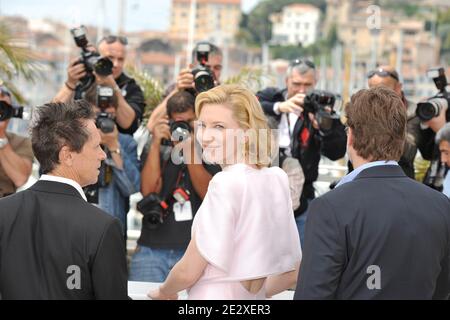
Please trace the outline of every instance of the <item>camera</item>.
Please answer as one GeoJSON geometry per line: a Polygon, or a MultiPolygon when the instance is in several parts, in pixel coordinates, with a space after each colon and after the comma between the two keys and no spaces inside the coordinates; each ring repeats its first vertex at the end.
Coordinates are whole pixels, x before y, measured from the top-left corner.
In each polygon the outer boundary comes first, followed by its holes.
{"type": "Polygon", "coordinates": [[[208,61],[208,57],[211,50],[210,44],[206,43],[198,43],[196,50],[197,60],[200,64],[191,71],[194,77],[195,89],[198,93],[210,90],[215,86],[214,81],[214,75],[210,69],[206,64],[208,61]]]}
{"type": "Polygon", "coordinates": [[[332,92],[321,90],[312,90],[305,96],[304,101],[304,107],[303,105],[305,115],[309,113],[313,114],[318,122],[320,129],[324,131],[331,130],[335,119],[339,119],[339,115],[333,110],[336,100],[336,95],[332,92]],[[325,109],[328,107],[331,109],[331,113],[325,109]]]}
{"type": "Polygon", "coordinates": [[[104,133],[110,133],[114,131],[115,126],[114,115],[105,111],[109,107],[111,106],[114,94],[114,90],[110,87],[104,86],[97,86],[97,105],[100,109],[102,111],[98,113],[96,119],[96,126],[104,133]]]}
{"type": "Polygon", "coordinates": [[[156,193],[150,193],[150,194],[137,203],[137,209],[143,214],[143,218],[147,221],[150,228],[154,229],[164,222],[164,219],[167,214],[168,204],[156,193]]]}
{"type": "Polygon", "coordinates": [[[23,118],[24,108],[25,107],[14,107],[6,102],[4,101],[0,101],[0,121],[5,121],[11,118],[23,118]]]}
{"type": "Polygon", "coordinates": [[[21,106],[11,105],[4,101],[0,101],[0,122],[8,120],[12,118],[18,118],[24,120],[31,120],[32,114],[32,108],[30,107],[25,107],[21,106]]]}
{"type": "Polygon", "coordinates": [[[82,84],[84,90],[90,87],[95,80],[93,73],[95,71],[96,74],[106,77],[112,74],[113,64],[110,59],[105,57],[101,57],[99,53],[92,51],[88,50],[88,45],[89,43],[86,36],[87,32],[86,28],[83,25],[78,28],[74,28],[70,30],[75,42],[78,47],[82,49],[81,55],[80,62],[84,64],[87,74],[87,76],[81,80],[82,84]]]}
{"type": "Polygon", "coordinates": [[[420,120],[424,121],[428,121],[435,117],[439,116],[440,113],[443,108],[448,108],[450,104],[450,97],[446,89],[447,85],[448,85],[446,77],[444,68],[440,67],[441,68],[433,68],[428,70],[427,75],[430,78],[432,78],[439,92],[436,96],[429,98],[427,101],[418,103],[417,105],[416,114],[420,120]]]}
{"type": "Polygon", "coordinates": [[[181,142],[187,139],[190,135],[192,131],[192,129],[189,123],[185,121],[178,121],[170,120],[169,122],[170,132],[171,134],[172,140],[170,140],[164,139],[162,142],[163,145],[172,145],[172,141],[173,139],[173,141],[181,142]]]}

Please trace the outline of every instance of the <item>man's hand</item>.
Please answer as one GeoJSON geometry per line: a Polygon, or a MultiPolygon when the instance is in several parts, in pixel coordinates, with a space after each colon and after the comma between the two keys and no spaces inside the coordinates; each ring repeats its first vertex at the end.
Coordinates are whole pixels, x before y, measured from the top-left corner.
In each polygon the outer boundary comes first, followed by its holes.
{"type": "Polygon", "coordinates": [[[8,124],[8,122],[6,121],[0,121],[0,138],[5,138],[6,136],[6,131],[8,124]]]}
{"type": "MultiPolygon", "coordinates": [[[[313,128],[317,129],[315,130],[320,130],[320,127],[317,120],[316,119],[314,114],[310,113],[309,114],[309,118],[312,124],[313,128]]],[[[332,110],[330,107],[325,107],[325,111],[331,114],[332,110]]]]}
{"type": "Polygon", "coordinates": [[[101,137],[101,144],[105,146],[110,150],[115,150],[119,148],[118,133],[118,131],[117,126],[114,126],[114,131],[110,133],[105,133],[98,129],[101,137]]]}
{"type": "Polygon", "coordinates": [[[86,70],[84,64],[80,62],[79,58],[76,58],[71,61],[68,68],[68,75],[67,84],[71,86],[73,88],[75,88],[80,79],[87,75],[86,70]]]}
{"type": "Polygon", "coordinates": [[[192,74],[192,65],[189,65],[189,68],[183,69],[180,73],[177,78],[177,90],[179,91],[194,88],[194,78],[192,74]]]}
{"type": "Polygon", "coordinates": [[[160,288],[153,290],[148,293],[148,297],[152,299],[153,300],[178,300],[178,294],[168,295],[164,294],[161,290],[160,288]]]}
{"type": "Polygon", "coordinates": [[[446,116],[447,108],[442,108],[438,117],[434,117],[430,120],[426,122],[423,123],[426,125],[428,125],[436,134],[446,123],[446,116]]]}
{"type": "Polygon", "coordinates": [[[171,140],[171,135],[170,130],[168,117],[166,116],[162,118],[158,120],[157,120],[152,132],[156,141],[161,142],[162,138],[163,139],[171,140]]]}
{"type": "Polygon", "coordinates": [[[305,95],[303,94],[297,94],[285,101],[280,103],[279,106],[279,111],[283,113],[293,113],[299,116],[302,114],[303,110],[304,99],[305,95]]]}
{"type": "Polygon", "coordinates": [[[113,76],[111,75],[105,77],[99,75],[94,72],[94,74],[96,78],[96,83],[101,86],[107,86],[113,88],[113,89],[116,88],[117,84],[113,76]]]}

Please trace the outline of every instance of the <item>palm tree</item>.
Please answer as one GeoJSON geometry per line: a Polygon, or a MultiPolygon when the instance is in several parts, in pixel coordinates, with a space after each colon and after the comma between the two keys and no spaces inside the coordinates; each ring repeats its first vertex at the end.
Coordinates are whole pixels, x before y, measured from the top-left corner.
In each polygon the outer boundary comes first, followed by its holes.
{"type": "Polygon", "coordinates": [[[28,48],[22,47],[17,44],[18,43],[17,39],[14,39],[9,29],[2,23],[0,23],[0,84],[8,88],[19,103],[24,103],[25,100],[12,83],[13,80],[19,76],[23,76],[27,81],[33,81],[35,77],[35,65],[33,62],[33,57],[28,48]]]}

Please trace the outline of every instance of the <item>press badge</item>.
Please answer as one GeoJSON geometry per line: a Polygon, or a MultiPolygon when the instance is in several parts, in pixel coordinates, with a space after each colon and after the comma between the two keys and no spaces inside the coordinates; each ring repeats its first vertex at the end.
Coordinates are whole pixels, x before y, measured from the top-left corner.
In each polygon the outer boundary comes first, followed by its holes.
{"type": "Polygon", "coordinates": [[[193,218],[191,203],[190,201],[187,201],[183,204],[176,202],[173,207],[173,208],[175,219],[175,221],[179,222],[188,221],[192,220],[193,218]]]}

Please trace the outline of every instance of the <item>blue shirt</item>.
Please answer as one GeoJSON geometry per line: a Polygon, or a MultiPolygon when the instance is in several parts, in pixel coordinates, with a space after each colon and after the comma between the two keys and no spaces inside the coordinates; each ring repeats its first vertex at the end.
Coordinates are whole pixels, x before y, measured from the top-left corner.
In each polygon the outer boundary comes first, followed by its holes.
{"type": "Polygon", "coordinates": [[[129,196],[139,191],[140,185],[140,166],[137,157],[137,144],[133,138],[129,135],[119,133],[119,140],[121,155],[123,162],[123,169],[116,168],[113,159],[106,159],[107,164],[111,166],[113,170],[113,175],[112,180],[109,185],[103,188],[99,188],[99,207],[112,216],[118,218],[121,222],[124,234],[126,231],[126,219],[129,206],[129,196]]]}
{"type": "Polygon", "coordinates": [[[378,161],[370,162],[360,166],[342,178],[338,184],[337,183],[336,188],[346,183],[353,181],[357,176],[360,173],[364,170],[373,167],[387,165],[397,165],[398,167],[398,163],[395,161],[388,161],[384,160],[382,161],[378,161]]]}

